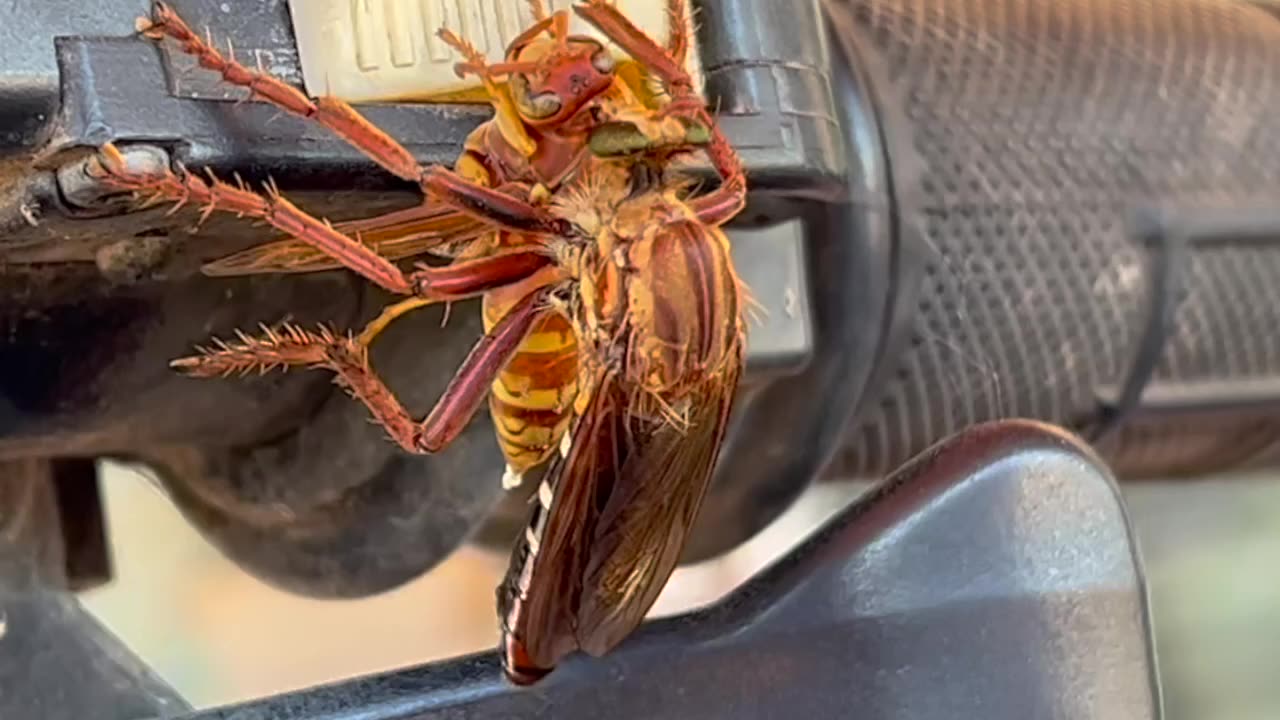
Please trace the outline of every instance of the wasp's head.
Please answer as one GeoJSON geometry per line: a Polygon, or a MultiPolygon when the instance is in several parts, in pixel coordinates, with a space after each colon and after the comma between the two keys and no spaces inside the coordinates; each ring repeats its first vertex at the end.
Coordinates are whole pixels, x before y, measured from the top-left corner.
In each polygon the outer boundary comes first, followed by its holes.
{"type": "Polygon", "coordinates": [[[616,61],[604,45],[591,37],[566,35],[562,37],[539,37],[512,45],[507,52],[507,65],[511,70],[508,75],[512,99],[522,119],[532,127],[554,127],[571,119],[588,103],[612,86],[616,70],[616,61]]]}

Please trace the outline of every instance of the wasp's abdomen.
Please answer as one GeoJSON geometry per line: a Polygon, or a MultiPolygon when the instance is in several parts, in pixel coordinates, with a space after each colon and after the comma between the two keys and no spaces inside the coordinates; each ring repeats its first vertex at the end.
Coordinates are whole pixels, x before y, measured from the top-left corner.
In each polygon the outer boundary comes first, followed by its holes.
{"type": "MultiPolygon", "coordinates": [[[[572,326],[561,314],[553,313],[533,326],[517,352],[491,386],[490,409],[499,444],[511,471],[521,474],[543,462],[557,447],[569,424],[577,381],[578,365],[578,350],[572,326]]],[[[523,283],[486,294],[483,305],[484,323],[487,332],[528,290],[523,283]]]]}

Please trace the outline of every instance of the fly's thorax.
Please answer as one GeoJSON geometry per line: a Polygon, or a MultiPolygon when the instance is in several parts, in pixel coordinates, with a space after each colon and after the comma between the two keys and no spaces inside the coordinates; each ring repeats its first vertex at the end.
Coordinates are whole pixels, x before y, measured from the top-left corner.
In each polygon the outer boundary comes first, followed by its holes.
{"type": "Polygon", "coordinates": [[[640,235],[630,239],[624,257],[625,266],[614,263],[624,280],[629,332],[626,363],[628,376],[638,380],[647,391],[665,394],[699,382],[710,373],[718,372],[730,357],[739,329],[739,307],[738,286],[726,238],[718,229],[701,224],[680,204],[667,204],[656,214],[661,221],[647,224],[640,235]]]}
{"type": "Polygon", "coordinates": [[[578,320],[580,343],[602,357],[626,321],[625,285],[620,268],[610,260],[615,248],[608,232],[604,232],[593,241],[580,247],[577,255],[576,266],[578,320]]]}

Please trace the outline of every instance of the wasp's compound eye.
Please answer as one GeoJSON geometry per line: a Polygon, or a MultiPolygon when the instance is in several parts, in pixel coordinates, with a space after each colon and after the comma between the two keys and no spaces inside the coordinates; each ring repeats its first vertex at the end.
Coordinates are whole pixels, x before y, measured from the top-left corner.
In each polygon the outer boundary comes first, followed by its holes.
{"type": "Polygon", "coordinates": [[[530,91],[527,78],[523,75],[518,73],[512,75],[510,79],[513,99],[519,112],[526,117],[533,120],[539,120],[551,117],[560,111],[563,106],[563,101],[554,91],[545,91],[535,94],[530,91]]]}
{"type": "Polygon", "coordinates": [[[616,66],[615,60],[610,52],[606,49],[602,48],[592,56],[592,64],[595,69],[602,74],[608,74],[613,72],[616,66]]]}

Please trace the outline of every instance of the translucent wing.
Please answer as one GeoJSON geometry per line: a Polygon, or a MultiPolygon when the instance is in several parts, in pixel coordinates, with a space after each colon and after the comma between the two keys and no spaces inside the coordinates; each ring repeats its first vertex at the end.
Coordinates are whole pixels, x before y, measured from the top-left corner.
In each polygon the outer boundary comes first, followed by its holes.
{"type": "Polygon", "coordinates": [[[576,634],[580,648],[595,656],[607,652],[640,625],[675,569],[712,476],[725,435],[741,369],[741,347],[737,347],[738,359],[723,376],[709,377],[693,396],[686,428],[664,423],[645,432],[631,433],[616,478],[606,496],[596,495],[603,503],[588,546],[589,556],[583,575],[577,611],[576,634]]]}
{"type": "MultiPolygon", "coordinates": [[[[389,260],[399,260],[470,241],[492,231],[492,226],[451,208],[421,205],[371,218],[336,224],[335,229],[360,240],[389,260]]],[[[205,274],[213,276],[232,276],[271,273],[306,273],[339,268],[340,264],[330,256],[301,241],[285,239],[253,247],[206,264],[202,269],[205,274]]]]}
{"type": "Polygon", "coordinates": [[[553,668],[562,656],[578,648],[574,631],[576,606],[582,574],[590,555],[587,547],[598,512],[595,494],[613,487],[619,474],[619,448],[625,441],[625,397],[612,375],[603,375],[581,391],[591,393],[589,401],[572,426],[567,454],[557,455],[546,472],[524,541],[517,544],[508,574],[499,591],[499,613],[502,618],[507,672],[514,678],[535,679],[553,668]],[[549,507],[542,497],[545,493],[554,496],[549,507]]]}
{"type": "Polygon", "coordinates": [[[530,530],[534,540],[520,544],[499,598],[506,633],[508,670],[532,675],[551,669],[563,655],[579,648],[597,656],[608,651],[640,624],[676,566],[711,477],[723,441],[738,382],[742,348],[734,348],[738,359],[724,375],[707,377],[690,398],[687,427],[631,415],[628,389],[614,376],[605,376],[591,388],[591,400],[572,431],[568,453],[552,463],[546,476],[553,489],[550,509],[536,509],[530,530]]]}

